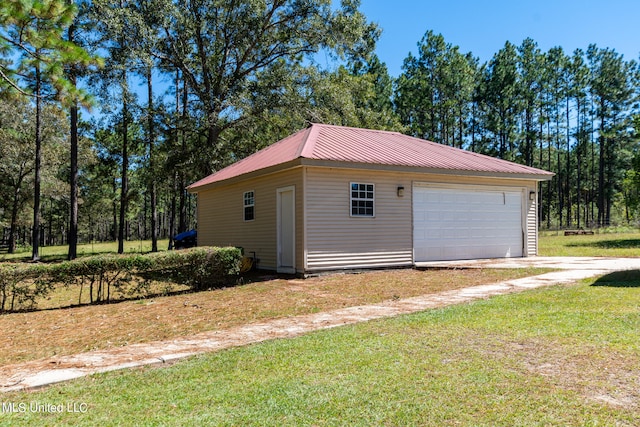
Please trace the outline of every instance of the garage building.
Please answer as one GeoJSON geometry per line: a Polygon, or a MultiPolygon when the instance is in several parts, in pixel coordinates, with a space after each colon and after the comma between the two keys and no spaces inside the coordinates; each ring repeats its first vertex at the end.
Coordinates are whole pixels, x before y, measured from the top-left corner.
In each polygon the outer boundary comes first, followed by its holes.
{"type": "Polygon", "coordinates": [[[312,125],[189,186],[187,190],[198,195],[198,241],[200,245],[239,246],[244,248],[245,254],[257,257],[258,268],[282,272],[305,274],[325,270],[398,266],[409,266],[426,261],[533,256],[537,254],[537,206],[539,181],[552,179],[553,173],[404,135],[400,133],[318,124],[312,125]]]}

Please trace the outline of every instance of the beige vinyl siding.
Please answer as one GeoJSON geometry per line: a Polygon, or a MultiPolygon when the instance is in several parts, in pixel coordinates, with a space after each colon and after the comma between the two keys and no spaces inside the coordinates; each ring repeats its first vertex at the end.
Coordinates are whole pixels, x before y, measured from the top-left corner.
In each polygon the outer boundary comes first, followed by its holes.
{"type": "Polygon", "coordinates": [[[277,266],[277,225],[276,191],[280,187],[295,186],[296,203],[296,269],[301,272],[303,268],[303,209],[302,200],[304,192],[302,182],[302,167],[264,176],[229,185],[216,187],[198,193],[198,245],[228,246],[238,246],[243,247],[247,256],[252,256],[254,251],[259,261],[258,268],[275,270],[277,266]],[[255,200],[255,220],[244,221],[243,194],[248,191],[253,191],[255,200]]]}
{"type": "Polygon", "coordinates": [[[527,201],[526,222],[526,230],[525,237],[526,241],[525,246],[526,251],[524,255],[527,256],[533,256],[537,255],[538,241],[538,223],[537,200],[537,185],[527,188],[526,201],[527,201]],[[535,193],[533,200],[528,199],[531,192],[535,193]]]}
{"type": "Polygon", "coordinates": [[[537,241],[536,207],[530,205],[527,192],[535,190],[537,184],[533,181],[430,174],[371,171],[359,169],[347,169],[308,167],[305,175],[306,219],[307,228],[306,241],[307,248],[306,267],[307,271],[347,268],[357,268],[410,265],[413,261],[412,187],[414,182],[423,182],[449,184],[463,184],[508,187],[520,192],[527,201],[523,224],[527,231],[523,233],[525,254],[532,255],[536,253],[537,241]],[[375,218],[350,217],[350,182],[375,184],[375,218]],[[397,197],[397,186],[404,186],[404,197],[397,197]]]}
{"type": "Polygon", "coordinates": [[[524,206],[523,216],[525,257],[537,254],[537,202],[528,200],[528,192],[537,190],[537,182],[530,180],[445,175],[409,172],[373,171],[360,168],[337,168],[313,166],[301,166],[291,169],[224,185],[220,184],[198,193],[198,245],[241,246],[249,257],[255,251],[259,261],[258,268],[273,270],[277,269],[277,189],[295,185],[296,269],[298,273],[347,268],[362,268],[413,265],[412,187],[418,182],[496,186],[517,188],[523,190],[524,206]],[[350,186],[351,182],[375,185],[375,217],[352,217],[350,206],[350,186]],[[255,199],[255,220],[244,221],[243,194],[253,190],[255,199]],[[397,197],[397,186],[404,186],[404,197],[397,197]]]}
{"type": "Polygon", "coordinates": [[[306,242],[307,246],[306,267],[308,271],[348,268],[380,267],[412,264],[411,227],[411,181],[397,173],[379,172],[346,169],[307,167],[306,172],[306,209],[305,213],[307,227],[306,242]],[[374,207],[375,217],[365,217],[351,216],[350,195],[350,186],[351,182],[375,185],[374,207]],[[397,197],[397,186],[405,187],[404,197],[397,197]]]}

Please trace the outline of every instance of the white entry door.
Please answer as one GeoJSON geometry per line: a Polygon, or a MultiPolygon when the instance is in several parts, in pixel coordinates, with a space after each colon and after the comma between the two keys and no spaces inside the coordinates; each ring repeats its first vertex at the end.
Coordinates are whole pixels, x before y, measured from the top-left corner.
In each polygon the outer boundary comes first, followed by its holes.
{"type": "Polygon", "coordinates": [[[277,271],[284,273],[295,273],[295,186],[283,187],[277,190],[277,271]]]}
{"type": "Polygon", "coordinates": [[[497,188],[465,186],[455,186],[437,187],[416,183],[413,190],[414,252],[414,262],[426,261],[514,257],[521,257],[523,253],[523,218],[522,214],[523,194],[522,190],[511,188],[497,188]]]}

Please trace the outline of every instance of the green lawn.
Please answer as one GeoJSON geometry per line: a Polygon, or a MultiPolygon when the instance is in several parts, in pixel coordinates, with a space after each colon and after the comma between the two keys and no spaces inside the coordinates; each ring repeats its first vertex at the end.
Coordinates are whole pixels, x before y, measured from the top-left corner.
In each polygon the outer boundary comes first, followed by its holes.
{"type": "Polygon", "coordinates": [[[64,414],[30,413],[0,414],[1,425],[257,425],[261,426],[336,425],[514,426],[547,425],[634,426],[640,419],[640,271],[570,286],[562,286],[499,297],[473,303],[314,333],[297,339],[272,341],[194,358],[170,367],[123,371],[90,377],[37,392],[5,395],[1,400],[19,405],[33,403],[65,407],[64,414]],[[87,412],[65,412],[73,407],[87,412]]]}
{"type": "MultiPolygon", "coordinates": [[[[640,424],[640,271],[610,274],[572,286],[559,286],[406,316],[328,330],[289,340],[277,340],[193,358],[168,367],[120,371],[86,378],[30,393],[13,393],[1,396],[0,426],[31,425],[274,425],[427,425],[520,426],[539,425],[610,425],[633,426],[640,424]]],[[[549,235],[540,237],[540,256],[638,256],[640,252],[640,233],[569,237],[549,235]]],[[[114,244],[86,246],[82,254],[115,250],[114,244]]],[[[67,248],[43,248],[44,256],[63,258],[67,248]]],[[[132,242],[127,251],[147,251],[145,242],[132,242]]]]}
{"type": "Polygon", "coordinates": [[[592,235],[564,236],[561,231],[557,233],[542,232],[539,239],[539,255],[544,256],[597,256],[620,257],[635,257],[640,256],[640,233],[604,233],[592,235]]]}
{"type": "MultiPolygon", "coordinates": [[[[77,252],[78,256],[84,256],[95,255],[103,253],[117,253],[117,242],[98,242],[96,243],[88,243],[78,245],[77,252]]],[[[68,253],[68,245],[62,245],[58,246],[47,246],[39,248],[39,253],[42,260],[47,261],[60,261],[65,260],[68,253]]],[[[125,241],[124,248],[126,253],[146,253],[151,252],[151,240],[138,240],[136,241],[125,241]]],[[[31,248],[25,248],[13,254],[4,253],[0,254],[0,261],[5,261],[28,260],[31,258],[31,248]]],[[[167,250],[169,241],[165,239],[158,241],[158,248],[160,251],[167,250]]]]}

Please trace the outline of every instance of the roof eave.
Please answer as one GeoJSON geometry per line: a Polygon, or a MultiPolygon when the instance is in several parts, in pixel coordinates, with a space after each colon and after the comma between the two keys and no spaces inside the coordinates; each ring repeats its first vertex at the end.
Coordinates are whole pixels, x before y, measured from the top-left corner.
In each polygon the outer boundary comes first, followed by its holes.
{"type": "Polygon", "coordinates": [[[311,159],[300,159],[302,165],[309,166],[361,169],[384,171],[422,173],[458,176],[497,177],[495,178],[543,181],[548,181],[552,179],[555,174],[550,172],[544,174],[505,172],[466,170],[458,169],[433,168],[414,166],[370,163],[350,162],[329,160],[311,159]]]}
{"type": "Polygon", "coordinates": [[[221,186],[228,185],[249,179],[278,172],[296,167],[300,165],[302,159],[298,158],[293,160],[257,170],[229,178],[200,185],[191,185],[186,188],[189,193],[194,194],[221,186]]]}
{"type": "Polygon", "coordinates": [[[194,194],[211,189],[278,172],[299,166],[311,166],[369,170],[422,173],[457,176],[463,176],[492,177],[496,178],[543,181],[548,181],[552,179],[555,173],[541,174],[533,174],[509,172],[481,171],[455,169],[433,168],[385,164],[351,162],[303,158],[298,158],[293,160],[233,177],[226,179],[196,186],[193,184],[187,187],[188,192],[194,194]]]}

